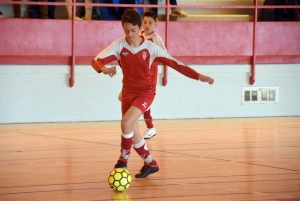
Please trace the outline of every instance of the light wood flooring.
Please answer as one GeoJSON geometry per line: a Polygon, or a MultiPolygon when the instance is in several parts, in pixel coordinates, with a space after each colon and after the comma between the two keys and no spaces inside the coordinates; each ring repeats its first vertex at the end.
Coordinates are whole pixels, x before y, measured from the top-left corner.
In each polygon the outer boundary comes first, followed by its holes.
{"type": "MultiPolygon", "coordinates": [[[[133,177],[144,164],[141,159],[132,149],[128,165],[128,169],[133,178],[131,187],[123,193],[116,193],[109,188],[107,178],[119,155],[120,145],[120,122],[47,123],[31,124],[0,124],[0,201],[109,201],[114,200],[133,201],[137,200],[166,201],[225,201],[230,200],[239,201],[256,201],[260,200],[277,201],[300,201],[300,117],[274,117],[272,118],[247,118],[213,119],[159,120],[154,121],[157,134],[154,138],[146,141],[149,149],[159,165],[160,171],[143,179],[137,179],[133,177]]],[[[145,129],[144,121],[139,121],[141,132],[145,129]]]]}

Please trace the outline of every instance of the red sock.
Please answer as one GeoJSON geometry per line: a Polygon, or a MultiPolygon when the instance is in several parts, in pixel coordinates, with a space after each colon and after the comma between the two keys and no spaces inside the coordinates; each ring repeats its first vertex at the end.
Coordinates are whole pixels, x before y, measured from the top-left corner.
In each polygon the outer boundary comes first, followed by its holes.
{"type": "Polygon", "coordinates": [[[124,161],[122,162],[127,162],[128,159],[130,155],[130,150],[132,146],[133,142],[133,132],[129,134],[122,134],[121,137],[121,154],[119,160],[124,161]]]}
{"type": "Polygon", "coordinates": [[[154,161],[148,149],[144,139],[141,140],[141,141],[133,145],[133,146],[135,150],[140,156],[144,161],[146,163],[152,165],[156,164],[155,159],[154,161]]]}
{"type": "Polygon", "coordinates": [[[150,109],[148,110],[144,113],[144,120],[147,126],[147,128],[153,128],[153,121],[152,117],[150,113],[150,109]]]}

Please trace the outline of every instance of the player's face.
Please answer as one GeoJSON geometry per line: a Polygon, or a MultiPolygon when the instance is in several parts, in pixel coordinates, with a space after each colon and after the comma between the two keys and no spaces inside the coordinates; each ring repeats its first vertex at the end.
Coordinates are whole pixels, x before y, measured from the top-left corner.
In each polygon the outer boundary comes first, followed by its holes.
{"type": "Polygon", "coordinates": [[[146,16],[145,16],[142,21],[142,26],[146,35],[147,35],[151,34],[156,26],[156,22],[153,18],[146,16]]]}
{"type": "Polygon", "coordinates": [[[141,30],[138,25],[133,25],[130,23],[124,23],[123,25],[123,29],[127,40],[130,42],[134,42],[138,40],[140,40],[140,36],[139,34],[141,30]]]}

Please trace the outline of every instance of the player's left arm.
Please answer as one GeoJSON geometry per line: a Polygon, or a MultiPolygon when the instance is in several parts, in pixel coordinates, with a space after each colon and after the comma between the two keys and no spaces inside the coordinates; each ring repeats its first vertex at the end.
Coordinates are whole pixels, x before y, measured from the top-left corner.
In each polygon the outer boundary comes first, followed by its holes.
{"type": "Polygon", "coordinates": [[[172,68],[178,72],[192,79],[199,80],[203,82],[208,82],[209,84],[213,84],[214,80],[215,79],[211,78],[210,77],[199,73],[190,67],[172,57],[172,56],[162,49],[160,48],[161,49],[157,49],[154,54],[157,56],[154,60],[153,62],[158,62],[166,65],[172,68]]]}

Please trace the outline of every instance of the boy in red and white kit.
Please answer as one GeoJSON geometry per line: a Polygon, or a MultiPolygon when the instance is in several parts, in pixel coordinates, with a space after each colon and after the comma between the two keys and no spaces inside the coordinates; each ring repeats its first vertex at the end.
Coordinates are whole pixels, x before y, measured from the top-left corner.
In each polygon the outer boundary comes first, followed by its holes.
{"type": "MultiPolygon", "coordinates": [[[[157,16],[155,12],[151,11],[145,11],[143,15],[142,20],[142,24],[143,30],[141,34],[145,39],[150,41],[161,47],[163,49],[167,51],[162,39],[158,34],[154,32],[154,29],[157,25],[157,16]]],[[[156,130],[154,127],[153,123],[153,119],[151,115],[151,112],[150,107],[143,115],[145,123],[146,123],[147,127],[146,131],[142,134],[144,139],[149,139],[155,136],[156,134],[156,130]]],[[[150,68],[154,68],[156,69],[152,69],[157,72],[157,65],[159,64],[155,64],[150,68]]],[[[122,93],[121,91],[118,97],[121,102],[122,97],[122,93]]]]}
{"type": "Polygon", "coordinates": [[[121,139],[121,152],[115,168],[127,168],[127,162],[130,155],[130,151],[132,146],[144,161],[144,165],[141,169],[139,173],[134,176],[137,178],[143,178],[160,170],[158,164],[153,158],[148,149],[145,141],[139,132],[138,119],[151,105],[155,97],[157,74],[152,66],[153,63],[162,63],[174,69],[180,73],[190,78],[213,84],[214,80],[207,76],[199,74],[196,71],[175,59],[164,50],[153,43],[144,39],[140,34],[142,24],[140,15],[136,10],[127,9],[122,17],[122,27],[126,36],[115,41],[96,56],[91,63],[92,67],[99,73],[107,74],[113,77],[116,73],[116,67],[105,67],[105,65],[115,60],[119,60],[123,75],[122,100],[122,113],[121,128],[122,132],[121,139]]]}
{"type": "MultiPolygon", "coordinates": [[[[143,15],[142,20],[142,24],[143,30],[141,34],[146,39],[152,42],[160,47],[166,51],[167,51],[162,39],[158,34],[154,32],[154,29],[157,25],[157,15],[155,12],[151,11],[145,11],[143,15]]],[[[147,130],[144,132],[143,137],[145,139],[149,139],[155,136],[156,135],[156,131],[153,124],[153,119],[151,115],[151,112],[150,107],[144,114],[144,120],[147,126],[147,130]]],[[[150,68],[155,68],[156,72],[153,73],[157,73],[157,64],[152,64],[154,65],[150,68]]],[[[157,82],[157,80],[154,81],[157,82]]]]}

